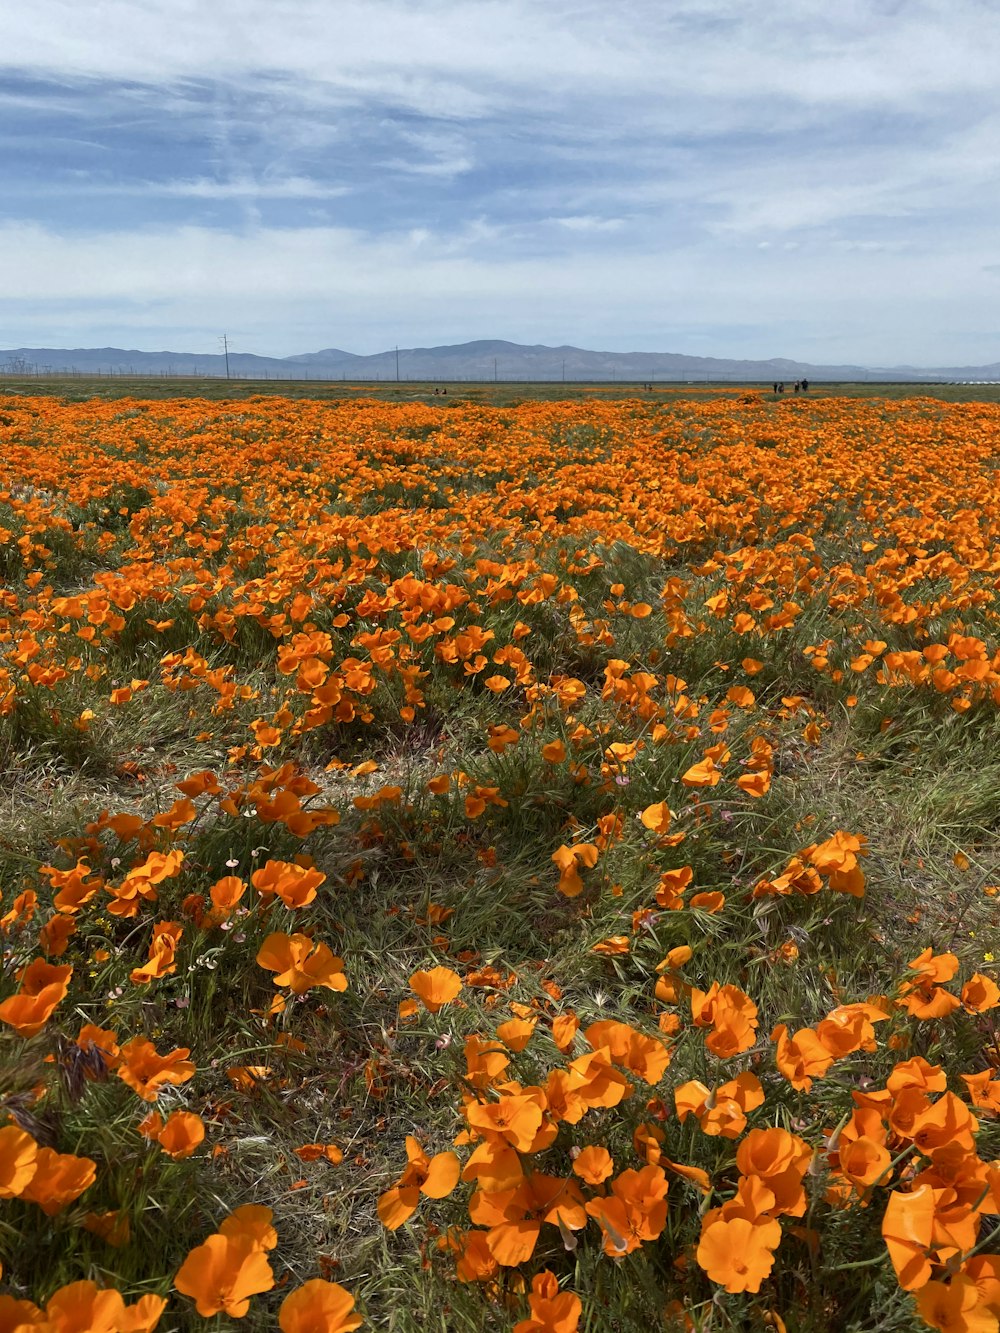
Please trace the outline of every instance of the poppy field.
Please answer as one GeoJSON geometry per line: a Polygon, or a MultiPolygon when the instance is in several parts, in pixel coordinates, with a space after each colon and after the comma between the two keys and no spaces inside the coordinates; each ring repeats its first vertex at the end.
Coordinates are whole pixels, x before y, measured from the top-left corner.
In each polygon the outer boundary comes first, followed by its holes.
{"type": "Polygon", "coordinates": [[[0,400],[0,1262],[0,1333],[142,1333],[199,1330],[587,1333],[634,1329],[998,1333],[1000,1294],[1000,405],[924,398],[794,399],[738,391],[524,402],[241,399],[79,400],[13,395],[0,400]]]}

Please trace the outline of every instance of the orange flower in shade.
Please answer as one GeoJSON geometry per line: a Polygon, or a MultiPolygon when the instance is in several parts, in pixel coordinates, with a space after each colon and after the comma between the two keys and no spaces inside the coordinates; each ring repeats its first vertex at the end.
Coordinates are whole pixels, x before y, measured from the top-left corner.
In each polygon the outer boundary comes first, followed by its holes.
{"type": "Polygon", "coordinates": [[[273,1289],[274,1276],[264,1249],[251,1235],[239,1234],[232,1237],[218,1232],[190,1252],[176,1275],[174,1285],[177,1291],[194,1299],[198,1313],[205,1319],[222,1312],[232,1318],[242,1318],[248,1313],[251,1296],[273,1289]]]}
{"type": "Polygon", "coordinates": [[[409,978],[409,985],[429,1012],[436,1013],[445,1005],[456,999],[462,989],[462,981],[458,974],[451,969],[443,966],[438,966],[432,969],[415,971],[409,978]]]}
{"type": "Polygon", "coordinates": [[[465,1232],[453,1226],[439,1242],[439,1247],[449,1249],[456,1257],[456,1276],[462,1283],[485,1282],[497,1274],[499,1266],[488,1245],[486,1232],[474,1230],[465,1232]]]}
{"type": "Polygon", "coordinates": [[[36,1161],[36,1169],[30,1180],[22,1190],[20,1197],[25,1200],[37,1203],[47,1215],[52,1216],[79,1197],[93,1182],[96,1176],[96,1163],[91,1159],[70,1154],[61,1154],[48,1147],[43,1147],[38,1150],[36,1161]]]}
{"type": "Polygon", "coordinates": [[[551,859],[560,872],[557,888],[566,897],[576,897],[583,891],[584,883],[579,873],[578,867],[592,868],[597,864],[599,849],[593,843],[578,843],[572,846],[562,845],[552,854],[551,859]]]}
{"type": "Polygon", "coordinates": [[[586,1203],[586,1212],[598,1221],[604,1234],[604,1252],[615,1257],[632,1252],[660,1235],[666,1222],[668,1182],[662,1168],[655,1164],[650,1164],[637,1171],[630,1169],[623,1172],[611,1183],[611,1193],[586,1203]]]}
{"type": "Polygon", "coordinates": [[[73,968],[69,965],[54,965],[39,957],[29,963],[20,974],[18,992],[0,1004],[0,1020],[12,1027],[21,1037],[32,1037],[40,1031],[68,990],[73,968]]]}
{"type": "Polygon", "coordinates": [[[747,1292],[756,1293],[772,1270],[776,1245],[774,1232],[778,1224],[771,1222],[755,1223],[742,1218],[714,1222],[703,1230],[696,1252],[697,1261],[710,1279],[731,1293],[747,1292]]]}
{"type": "Polygon", "coordinates": [[[43,1311],[28,1300],[20,1300],[4,1293],[0,1298],[0,1333],[47,1333],[50,1328],[43,1311]]]}
{"type": "Polygon", "coordinates": [[[45,924],[39,932],[39,943],[45,954],[51,957],[61,957],[67,949],[69,940],[77,929],[77,923],[72,917],[66,914],[56,914],[45,924]]]}
{"type": "Polygon", "coordinates": [[[83,1218],[83,1226],[93,1234],[97,1235],[109,1245],[118,1248],[128,1243],[131,1237],[131,1225],[127,1215],[118,1209],[103,1213],[88,1212],[83,1218]]]}
{"type": "Polygon", "coordinates": [[[39,1148],[34,1138],[16,1126],[8,1126],[0,1130],[0,1198],[11,1198],[20,1196],[36,1172],[39,1148]]]}
{"type": "Polygon", "coordinates": [[[529,1299],[530,1316],[516,1324],[512,1333],[577,1333],[582,1312],[582,1302],[576,1294],[570,1291],[560,1292],[557,1278],[550,1270],[544,1270],[532,1278],[532,1289],[529,1299]]]}
{"type": "Polygon", "coordinates": [[[408,1164],[396,1186],[380,1196],[377,1206],[379,1218],[387,1229],[396,1230],[416,1211],[421,1193],[432,1199],[442,1199],[452,1192],[459,1180],[461,1165],[455,1153],[447,1151],[428,1158],[415,1138],[407,1135],[406,1144],[408,1164]]]}
{"type": "Polygon", "coordinates": [[[978,1073],[971,1075],[960,1075],[968,1090],[969,1099],[974,1107],[1000,1117],[1000,1078],[995,1077],[990,1069],[978,1073]]]}
{"type": "Polygon", "coordinates": [[[469,1200],[469,1214],[474,1224],[487,1228],[487,1245],[498,1263],[505,1267],[515,1267],[531,1258],[543,1223],[570,1230],[581,1230],[586,1224],[586,1215],[577,1182],[539,1173],[524,1178],[515,1188],[497,1191],[476,1191],[469,1200]]]}
{"type": "Polygon", "coordinates": [[[928,1256],[932,1243],[934,1227],[935,1201],[933,1189],[928,1183],[908,1192],[894,1191],[890,1193],[882,1223],[882,1234],[900,1286],[906,1291],[914,1291],[924,1286],[931,1278],[932,1268],[928,1256]]]}
{"type": "MultiPolygon", "coordinates": [[[[120,1048],[117,1042],[117,1036],[114,1031],[100,1028],[92,1024],[85,1024],[80,1030],[76,1040],[77,1046],[86,1053],[95,1053],[100,1063],[97,1068],[99,1076],[100,1064],[107,1070],[114,1070],[120,1062],[120,1048]]],[[[89,1072],[87,1077],[95,1077],[94,1072],[89,1072]]]]}
{"type": "Polygon", "coordinates": [[[349,1333],[363,1324],[363,1318],[354,1312],[354,1296],[339,1284],[316,1278],[287,1294],[279,1309],[278,1324],[282,1333],[349,1333]]]}
{"type": "Polygon", "coordinates": [[[966,1261],[961,1272],[976,1283],[981,1303],[996,1316],[1000,1317],[1000,1254],[980,1254],[966,1261]]]}
{"type": "Polygon", "coordinates": [[[278,974],[274,979],[275,986],[289,986],[293,993],[301,995],[314,986],[320,986],[339,992],[346,991],[348,983],[343,968],[343,960],[332,953],[324,943],[314,941],[304,934],[288,935],[276,932],[267,935],[256,956],[257,964],[278,974]]]}
{"type": "Polygon", "coordinates": [[[981,1300],[981,1292],[975,1281],[963,1274],[956,1274],[948,1283],[932,1280],[915,1293],[917,1307],[923,1321],[932,1328],[944,1333],[996,1333],[998,1325],[997,1315],[981,1300]]]}
{"type": "Polygon", "coordinates": [[[177,1048],[166,1055],[160,1057],[151,1041],[142,1037],[136,1037],[121,1047],[118,1076],[146,1101],[155,1101],[161,1088],[166,1085],[179,1085],[189,1080],[195,1074],[195,1065],[186,1058],[190,1053],[188,1048],[177,1048]]]}

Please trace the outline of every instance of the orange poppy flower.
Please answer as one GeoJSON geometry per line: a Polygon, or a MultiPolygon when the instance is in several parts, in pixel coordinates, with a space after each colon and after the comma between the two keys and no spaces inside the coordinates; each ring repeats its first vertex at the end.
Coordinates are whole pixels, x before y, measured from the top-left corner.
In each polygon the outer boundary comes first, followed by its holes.
{"type": "Polygon", "coordinates": [[[96,1164],[92,1159],[71,1154],[61,1154],[48,1147],[38,1149],[35,1171],[19,1196],[25,1200],[37,1203],[48,1216],[53,1216],[68,1204],[74,1201],[94,1182],[96,1175],[96,1164]]]}
{"type": "Polygon", "coordinates": [[[178,1110],[172,1112],[155,1136],[162,1150],[175,1160],[182,1160],[193,1155],[205,1138],[205,1124],[198,1114],[178,1110]]]}
{"type": "Polygon", "coordinates": [[[455,1153],[447,1151],[428,1158],[414,1137],[406,1136],[408,1164],[396,1186],[380,1196],[377,1205],[379,1218],[387,1229],[396,1230],[414,1213],[418,1205],[420,1194],[432,1199],[442,1199],[452,1192],[459,1180],[461,1165],[455,1153]]]}
{"type": "Polygon", "coordinates": [[[993,1333],[997,1326],[997,1315],[984,1306],[978,1286],[969,1276],[958,1273],[947,1283],[935,1280],[930,1281],[915,1293],[917,1308],[925,1324],[944,1333],[993,1333]]]}
{"type": "Polygon", "coordinates": [[[710,1279],[731,1293],[747,1292],[756,1293],[773,1268],[776,1244],[775,1231],[777,1224],[773,1222],[754,1223],[741,1217],[730,1220],[717,1220],[703,1230],[696,1252],[697,1261],[710,1279]]]}
{"type": "Polygon", "coordinates": [[[755,1175],[763,1179],[766,1186],[775,1196],[775,1213],[801,1217],[805,1210],[806,1201],[801,1182],[813,1158],[813,1149],[805,1141],[793,1134],[780,1128],[752,1129],[738,1146],[736,1157],[738,1169],[745,1176],[755,1175]]]}
{"type": "Polygon", "coordinates": [[[57,1290],[47,1302],[45,1317],[48,1324],[57,1333],[78,1333],[81,1329],[91,1333],[117,1333],[123,1326],[125,1306],[121,1296],[115,1289],[99,1289],[94,1282],[85,1280],[72,1283],[57,1290]]]}
{"type": "Polygon", "coordinates": [[[614,1257],[632,1252],[660,1235],[666,1222],[668,1182],[662,1168],[656,1164],[649,1164],[639,1171],[631,1169],[624,1171],[611,1183],[611,1194],[590,1201],[586,1206],[586,1212],[597,1220],[604,1232],[604,1252],[614,1257]]]}
{"type": "Polygon", "coordinates": [[[579,873],[578,867],[594,868],[599,856],[599,849],[592,843],[583,842],[570,846],[562,845],[552,854],[551,859],[560,871],[558,890],[566,897],[576,897],[583,891],[584,883],[579,873]]]}
{"type": "Polygon", "coordinates": [[[978,972],[972,975],[963,985],[961,993],[961,1002],[968,1011],[980,1013],[996,1008],[1000,1003],[1000,987],[991,979],[978,972]]]}
{"type": "Polygon", "coordinates": [[[187,1059],[189,1048],[178,1048],[161,1057],[147,1038],[136,1037],[121,1047],[118,1076],[146,1101],[155,1101],[161,1088],[166,1084],[179,1085],[189,1080],[195,1074],[195,1065],[187,1059]]]}
{"type": "Polygon", "coordinates": [[[930,1280],[932,1269],[928,1256],[933,1237],[935,1202],[932,1187],[927,1183],[909,1192],[895,1191],[890,1193],[882,1223],[882,1234],[900,1286],[907,1291],[917,1291],[930,1280]]]}
{"type": "Polygon", "coordinates": [[[128,1243],[131,1238],[131,1228],[129,1217],[119,1209],[102,1213],[89,1212],[84,1216],[83,1225],[90,1232],[98,1236],[112,1247],[118,1248],[128,1243]]]}
{"type": "Polygon", "coordinates": [[[37,1169],[38,1145],[33,1137],[19,1128],[11,1125],[0,1129],[0,1198],[11,1198],[20,1196],[33,1177],[37,1169]]]}
{"type": "Polygon", "coordinates": [[[40,1031],[68,990],[73,968],[69,965],[54,965],[41,958],[37,958],[27,965],[20,974],[18,992],[0,1004],[0,1020],[12,1027],[21,1037],[32,1037],[40,1031]]]}
{"type": "Polygon", "coordinates": [[[820,1040],[816,1031],[810,1028],[800,1028],[791,1039],[787,1034],[787,1027],[780,1023],[771,1033],[771,1041],[777,1043],[775,1061],[779,1070],[797,1091],[809,1092],[814,1078],[822,1078],[834,1061],[834,1056],[820,1040]]]}
{"type": "Polygon", "coordinates": [[[218,1233],[232,1239],[247,1237],[263,1250],[272,1250],[277,1244],[277,1233],[272,1224],[273,1213],[271,1209],[260,1205],[247,1204],[236,1208],[220,1225],[218,1233]]]}
{"type": "Polygon", "coordinates": [[[264,1250],[252,1236],[243,1234],[232,1237],[219,1233],[211,1236],[202,1244],[191,1250],[175,1277],[174,1286],[177,1291],[194,1299],[198,1313],[205,1319],[222,1312],[233,1318],[242,1318],[248,1313],[251,1296],[271,1290],[274,1285],[274,1276],[264,1250]]]}
{"type": "Polygon", "coordinates": [[[294,994],[301,995],[316,985],[340,992],[346,991],[348,983],[343,971],[343,960],[331,952],[326,944],[314,941],[304,934],[287,935],[276,931],[265,938],[256,956],[258,965],[277,974],[274,979],[275,986],[289,986],[294,994]]]}
{"type": "Polygon", "coordinates": [[[0,1333],[39,1333],[43,1333],[50,1327],[42,1310],[29,1301],[18,1299],[3,1293],[0,1297],[0,1333]]]}
{"type": "Polygon", "coordinates": [[[307,1282],[287,1295],[279,1308],[278,1323],[282,1333],[349,1333],[363,1324],[363,1318],[354,1312],[354,1296],[339,1284],[316,1278],[307,1282]]]}
{"type": "Polygon", "coordinates": [[[443,966],[438,966],[432,969],[415,971],[409,978],[409,985],[429,1012],[435,1013],[458,996],[462,988],[462,981],[458,974],[451,969],[443,966]]]}
{"type": "Polygon", "coordinates": [[[607,1149],[599,1146],[591,1145],[582,1149],[573,1160],[572,1170],[580,1179],[593,1186],[601,1185],[614,1171],[614,1161],[607,1149]]]}
{"type": "Polygon", "coordinates": [[[499,1191],[475,1191],[469,1202],[469,1212],[473,1223],[488,1228],[487,1243],[498,1264],[505,1267],[516,1267],[531,1257],[544,1222],[570,1230],[581,1230],[586,1224],[586,1214],[576,1182],[538,1173],[523,1179],[515,1188],[499,1191]]]}
{"type": "Polygon", "coordinates": [[[627,1024],[611,1020],[605,1020],[589,1025],[584,1034],[588,1042],[596,1049],[606,1049],[614,1062],[623,1066],[641,1077],[649,1084],[655,1084],[661,1079],[671,1060],[671,1052],[664,1042],[641,1033],[627,1024]]]}
{"type": "Polygon", "coordinates": [[[576,1333],[582,1312],[582,1302],[576,1294],[570,1291],[560,1291],[557,1277],[548,1269],[534,1276],[529,1301],[530,1316],[515,1325],[512,1333],[576,1333]]]}
{"type": "Polygon", "coordinates": [[[326,881],[326,875],[318,870],[305,868],[295,863],[269,859],[262,867],[251,875],[251,882],[266,902],[277,895],[289,909],[295,910],[304,907],[315,900],[318,888],[326,881]]]}
{"type": "Polygon", "coordinates": [[[497,1036],[507,1048],[516,1053],[524,1050],[535,1030],[537,1023],[537,1016],[529,1019],[514,1018],[498,1026],[496,1032],[497,1036]]]}
{"type": "Polygon", "coordinates": [[[154,979],[176,972],[177,965],[175,960],[176,950],[184,929],[179,923],[165,921],[157,923],[154,928],[153,937],[149,947],[149,959],[147,963],[132,970],[130,974],[130,980],[137,985],[147,983],[154,979]]]}
{"type": "Polygon", "coordinates": [[[688,768],[681,776],[681,781],[685,786],[693,788],[703,788],[717,785],[722,777],[722,771],[712,757],[706,757],[688,768]]]}
{"type": "Polygon", "coordinates": [[[140,1298],[135,1302],[125,1306],[119,1325],[119,1333],[153,1333],[167,1305],[167,1298],[150,1294],[140,1298]]]}
{"type": "Polygon", "coordinates": [[[644,827],[657,834],[663,834],[668,832],[671,824],[671,812],[667,801],[661,801],[646,807],[641,813],[640,819],[644,827]]]}

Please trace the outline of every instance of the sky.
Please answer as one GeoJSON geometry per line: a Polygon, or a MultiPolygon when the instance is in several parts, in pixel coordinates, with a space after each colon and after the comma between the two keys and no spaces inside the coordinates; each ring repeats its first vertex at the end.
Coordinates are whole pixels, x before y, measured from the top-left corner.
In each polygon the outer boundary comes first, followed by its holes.
{"type": "Polygon", "coordinates": [[[116,347],[217,352],[224,332],[231,349],[281,357],[331,347],[360,353],[486,338],[614,350],[891,365],[952,366],[1000,361],[1000,7],[995,0],[768,0],[339,0],[35,0],[5,7],[0,64],[0,347],[116,347]]]}

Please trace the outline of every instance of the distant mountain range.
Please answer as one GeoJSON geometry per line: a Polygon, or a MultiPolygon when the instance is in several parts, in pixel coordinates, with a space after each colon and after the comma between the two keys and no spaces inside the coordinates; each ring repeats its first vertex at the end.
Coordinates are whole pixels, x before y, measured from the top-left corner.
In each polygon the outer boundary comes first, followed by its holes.
{"type": "Polygon", "coordinates": [[[481,340],[446,346],[394,349],[371,355],[359,355],[333,348],[278,359],[230,350],[227,363],[225,355],[182,352],[147,352],[117,348],[18,348],[0,352],[0,377],[63,373],[84,375],[210,377],[261,379],[373,381],[451,381],[682,382],[689,381],[772,382],[776,380],[919,382],[1000,380],[1000,362],[978,366],[922,368],[909,366],[820,365],[781,358],[744,360],[648,352],[622,353],[594,351],[568,346],[523,345],[501,340],[481,340]]]}

